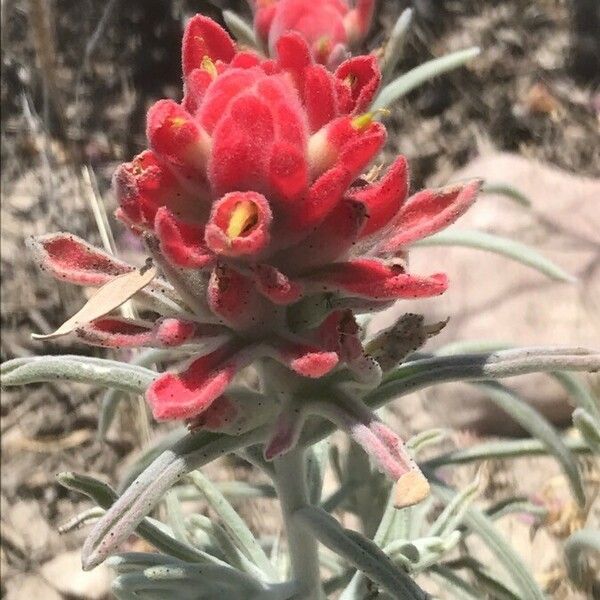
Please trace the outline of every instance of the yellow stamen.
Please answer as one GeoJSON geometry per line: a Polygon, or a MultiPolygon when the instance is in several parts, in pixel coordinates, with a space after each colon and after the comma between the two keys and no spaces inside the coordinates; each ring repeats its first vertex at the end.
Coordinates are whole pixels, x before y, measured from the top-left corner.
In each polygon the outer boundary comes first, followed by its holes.
{"type": "Polygon", "coordinates": [[[351,88],[357,83],[358,79],[358,78],[355,74],[351,73],[350,73],[343,80],[346,85],[351,88]]]}
{"type": "Polygon", "coordinates": [[[329,36],[323,36],[317,40],[316,45],[316,51],[319,56],[328,54],[331,49],[331,40],[329,36]]]}
{"type": "Polygon", "coordinates": [[[385,115],[389,115],[390,111],[385,108],[381,108],[371,112],[364,113],[356,117],[351,120],[351,125],[355,130],[361,131],[367,128],[373,121],[375,116],[380,114],[385,115]]]}
{"type": "Polygon", "coordinates": [[[258,223],[258,211],[255,203],[250,201],[245,200],[237,203],[232,210],[226,233],[229,239],[233,240],[235,238],[246,233],[258,223]]]}
{"type": "Polygon", "coordinates": [[[214,80],[217,76],[217,70],[215,64],[209,56],[205,55],[202,60],[201,65],[201,69],[207,72],[214,80]]]}
{"type": "Polygon", "coordinates": [[[188,120],[184,117],[179,116],[181,117],[173,117],[169,119],[169,125],[174,129],[179,129],[185,125],[187,121],[188,120]]]}

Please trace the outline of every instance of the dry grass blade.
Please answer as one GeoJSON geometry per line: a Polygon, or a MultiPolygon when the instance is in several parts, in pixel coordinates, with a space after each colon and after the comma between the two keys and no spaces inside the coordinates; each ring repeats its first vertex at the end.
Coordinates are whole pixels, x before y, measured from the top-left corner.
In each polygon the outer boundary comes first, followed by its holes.
{"type": "Polygon", "coordinates": [[[100,288],[96,292],[81,309],[64,323],[53,333],[47,335],[31,334],[34,339],[44,340],[57,338],[70,334],[80,326],[106,315],[120,306],[151,282],[157,274],[157,269],[153,265],[121,275],[110,281],[100,288]]]}

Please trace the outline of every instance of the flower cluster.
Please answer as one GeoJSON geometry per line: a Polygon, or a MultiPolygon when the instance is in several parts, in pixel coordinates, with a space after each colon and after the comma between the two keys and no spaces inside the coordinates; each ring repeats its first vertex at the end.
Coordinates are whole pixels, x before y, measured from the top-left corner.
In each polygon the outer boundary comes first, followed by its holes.
{"type": "MultiPolygon", "coordinates": [[[[438,190],[424,190],[408,198],[408,172],[405,157],[398,157],[381,178],[364,172],[385,143],[386,129],[368,109],[381,80],[375,57],[359,56],[345,60],[332,72],[317,62],[306,39],[297,32],[282,32],[284,18],[297,3],[285,1],[261,7],[256,16],[262,25],[268,21],[260,11],[272,11],[269,39],[273,44],[273,59],[238,49],[227,33],[211,19],[198,15],[187,24],[183,42],[184,100],[161,100],[149,109],[147,120],[149,148],[118,169],[113,179],[119,203],[118,217],[142,237],[162,275],[135,297],[160,316],[155,322],[108,316],[80,325],[75,333],[87,343],[108,347],[183,347],[193,358],[177,372],[162,373],[152,384],[146,394],[156,420],[181,419],[212,424],[233,408],[226,391],[239,371],[258,360],[276,361],[301,378],[320,378],[335,370],[351,374],[355,381],[376,384],[382,372],[378,363],[362,349],[355,312],[377,310],[398,299],[431,297],[445,292],[448,281],[443,273],[420,276],[405,272],[406,248],[413,242],[448,226],[474,202],[480,183],[476,181],[438,190]]],[[[56,234],[37,238],[31,243],[46,270],[74,284],[100,286],[133,268],[69,235],[56,234]]],[[[371,10],[362,2],[354,12],[332,0],[345,23],[359,21],[363,33],[371,10]]]]}
{"type": "Polygon", "coordinates": [[[304,0],[253,0],[255,14],[254,23],[257,36],[269,50],[275,56],[279,39],[289,31],[298,31],[308,43],[315,60],[332,68],[338,65],[348,54],[348,47],[356,44],[366,36],[372,19],[375,0],[358,0],[354,8],[350,8],[345,0],[324,0],[320,2],[308,2],[304,0]]]}

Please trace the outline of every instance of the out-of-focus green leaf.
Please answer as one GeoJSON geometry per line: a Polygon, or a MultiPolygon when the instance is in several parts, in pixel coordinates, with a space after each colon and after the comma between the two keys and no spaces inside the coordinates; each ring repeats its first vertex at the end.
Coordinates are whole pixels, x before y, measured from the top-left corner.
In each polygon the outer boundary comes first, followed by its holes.
{"type": "MultiPolygon", "coordinates": [[[[137,525],[137,533],[163,552],[176,558],[190,562],[199,562],[204,563],[208,562],[221,563],[217,559],[186,544],[183,544],[154,525],[147,518],[137,525]]],[[[58,474],[57,479],[60,484],[69,489],[75,490],[88,496],[104,509],[108,510],[117,498],[116,492],[108,485],[92,477],[68,472],[58,474]]]]}
{"type": "Polygon", "coordinates": [[[243,552],[245,556],[256,564],[269,578],[276,579],[277,575],[273,566],[249,528],[224,496],[210,480],[197,470],[188,474],[189,480],[202,492],[211,507],[221,519],[223,526],[236,546],[243,552]]]}
{"type": "Polygon", "coordinates": [[[504,256],[534,269],[555,280],[573,283],[576,279],[554,263],[528,246],[511,239],[481,231],[452,228],[432,235],[413,244],[417,246],[461,246],[488,251],[504,256]]]}
{"type": "MultiPolygon", "coordinates": [[[[312,533],[321,543],[359,569],[380,586],[394,598],[403,599],[426,599],[426,595],[408,575],[393,565],[387,555],[370,540],[355,531],[345,529],[330,515],[318,507],[311,507],[307,506],[296,511],[294,518],[310,529],[312,533]]],[[[344,592],[340,600],[348,600],[353,596],[344,592]]]]}
{"type": "Polygon", "coordinates": [[[257,48],[258,46],[257,40],[253,28],[244,20],[231,10],[224,10],[222,15],[227,26],[235,38],[239,43],[247,45],[253,48],[257,48]]]}
{"type": "MultiPolygon", "coordinates": [[[[523,456],[535,456],[547,454],[548,448],[545,443],[538,440],[526,439],[487,442],[457,450],[434,457],[420,464],[421,467],[430,470],[444,465],[463,464],[485,460],[516,458],[523,456]]],[[[582,440],[563,438],[563,442],[570,451],[576,453],[589,453],[589,449],[582,440]]]]}
{"type": "Polygon", "coordinates": [[[481,189],[481,193],[493,194],[505,196],[513,200],[520,205],[528,208],[532,204],[529,198],[517,189],[514,187],[504,183],[497,183],[485,182],[481,189]]]}
{"type": "Polygon", "coordinates": [[[582,408],[577,408],[573,414],[573,422],[575,426],[579,431],[582,437],[592,451],[596,453],[600,453],[600,427],[597,422],[587,411],[582,408]]]}
{"type": "Polygon", "coordinates": [[[508,414],[534,437],[546,444],[549,454],[553,455],[561,466],[569,482],[574,495],[579,505],[583,507],[586,501],[584,486],[576,459],[563,442],[559,434],[543,416],[511,391],[496,382],[474,384],[480,389],[500,408],[508,414]]]}
{"type": "Polygon", "coordinates": [[[156,376],[156,373],[148,369],[111,360],[71,355],[62,356],[41,356],[15,359],[4,363],[2,367],[0,380],[3,386],[16,386],[62,380],[91,384],[118,389],[122,391],[142,394],[156,376]]]}
{"type": "MultiPolygon", "coordinates": [[[[467,528],[480,537],[510,576],[512,581],[517,587],[520,593],[519,600],[545,600],[545,596],[533,577],[521,559],[514,551],[512,547],[497,530],[491,520],[476,507],[468,507],[463,516],[463,521],[467,528]]],[[[451,489],[431,476],[430,481],[433,493],[445,503],[450,503],[457,494],[451,489]]]]}
{"type": "Polygon", "coordinates": [[[383,88],[375,100],[372,106],[372,110],[388,108],[400,98],[419,86],[433,78],[447,72],[462,66],[467,62],[479,55],[480,51],[478,47],[467,48],[426,62],[406,73],[400,76],[383,88]]]}
{"type": "Polygon", "coordinates": [[[411,25],[413,16],[413,9],[407,7],[400,15],[395,24],[386,43],[384,53],[381,71],[382,71],[382,82],[387,83],[391,77],[401,57],[407,34],[411,25]]]}
{"type": "Polygon", "coordinates": [[[585,410],[600,426],[600,404],[598,398],[597,399],[586,384],[578,377],[564,371],[558,371],[551,374],[565,389],[569,394],[575,404],[585,410]]]}
{"type": "Polygon", "coordinates": [[[586,582],[586,557],[590,552],[600,558],[600,530],[588,528],[584,528],[572,534],[565,543],[564,548],[565,561],[567,565],[569,576],[578,586],[584,586],[586,582]]]}

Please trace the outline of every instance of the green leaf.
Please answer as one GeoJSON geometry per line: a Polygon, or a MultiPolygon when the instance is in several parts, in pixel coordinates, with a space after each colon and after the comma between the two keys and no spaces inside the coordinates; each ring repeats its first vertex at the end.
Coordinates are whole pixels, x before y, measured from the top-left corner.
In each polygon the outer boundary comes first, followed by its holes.
{"type": "MultiPolygon", "coordinates": [[[[137,533],[163,552],[176,558],[190,562],[199,562],[203,563],[210,562],[221,563],[217,559],[186,544],[183,544],[154,525],[148,519],[144,519],[137,526],[137,533]]],[[[68,472],[64,472],[57,475],[57,479],[62,486],[84,494],[93,500],[101,507],[108,510],[117,499],[117,494],[110,486],[92,477],[68,472]]]]}
{"type": "Polygon", "coordinates": [[[461,600],[481,600],[481,594],[475,587],[460,577],[451,569],[442,565],[434,565],[428,570],[443,580],[442,584],[445,586],[448,582],[449,583],[454,593],[452,597],[461,600]]]}
{"type": "Polygon", "coordinates": [[[3,386],[15,386],[61,380],[66,380],[115,388],[124,391],[142,394],[157,374],[149,369],[111,360],[72,355],[54,356],[45,356],[20,358],[5,362],[2,366],[0,381],[3,386]]]}
{"type": "Polygon", "coordinates": [[[488,251],[504,256],[534,269],[554,280],[575,283],[576,279],[551,261],[528,246],[511,239],[481,231],[455,228],[439,232],[414,243],[414,246],[461,246],[488,251]]]}
{"type": "MultiPolygon", "coordinates": [[[[430,470],[445,465],[456,465],[493,459],[503,459],[516,458],[524,456],[536,456],[548,454],[548,446],[539,440],[525,439],[488,442],[457,450],[434,457],[420,464],[421,468],[430,470]]],[[[576,453],[589,453],[589,449],[582,440],[566,438],[562,440],[570,451],[576,453]]]]}
{"type": "Polygon", "coordinates": [[[306,454],[306,478],[309,494],[309,504],[318,504],[321,499],[323,481],[329,458],[329,441],[325,439],[314,445],[306,454]]]}
{"type": "MultiPolygon", "coordinates": [[[[519,600],[545,600],[545,596],[521,559],[514,551],[512,547],[496,529],[492,521],[478,509],[470,506],[463,515],[463,522],[471,532],[480,537],[508,573],[520,592],[519,600]]],[[[445,503],[450,503],[456,495],[453,490],[433,477],[429,477],[433,493],[445,503]]]]}
{"type": "Polygon", "coordinates": [[[481,189],[481,193],[493,194],[506,196],[513,200],[518,204],[527,208],[531,207],[531,203],[530,199],[517,189],[507,184],[499,182],[495,183],[485,182],[481,189]]]}
{"type": "Polygon", "coordinates": [[[572,534],[565,543],[564,550],[565,560],[570,578],[579,586],[585,585],[586,563],[586,554],[591,553],[600,556],[600,530],[585,528],[572,534]]]}
{"type": "MultiPolygon", "coordinates": [[[[600,353],[580,348],[531,347],[500,351],[489,354],[471,354],[425,358],[407,362],[385,376],[381,385],[362,399],[370,408],[377,408],[392,400],[429,386],[446,382],[461,381],[478,381],[508,377],[538,372],[549,372],[561,370],[596,372],[600,370],[600,353]]],[[[304,446],[312,444],[336,430],[331,424],[321,421],[306,427],[299,442],[304,446]]]]}
{"type": "Polygon", "coordinates": [[[395,24],[385,45],[384,55],[381,69],[382,75],[382,82],[387,82],[391,77],[401,57],[407,34],[411,25],[413,16],[413,9],[407,7],[400,15],[395,24]]]}
{"type": "Polygon", "coordinates": [[[233,542],[243,553],[246,557],[255,563],[269,577],[276,579],[277,575],[273,566],[250,530],[243,520],[215,485],[199,471],[189,473],[188,478],[202,493],[210,506],[221,519],[223,526],[233,542]]]}
{"type": "Polygon", "coordinates": [[[569,482],[574,495],[578,503],[581,507],[585,506],[586,499],[584,486],[576,459],[563,442],[557,431],[552,426],[541,414],[508,389],[495,382],[475,384],[479,389],[483,390],[496,405],[507,413],[534,437],[540,440],[547,446],[549,454],[553,455],[561,466],[569,482]]]}
{"type": "MultiPolygon", "coordinates": [[[[370,540],[355,531],[345,529],[330,515],[318,507],[307,506],[299,509],[294,514],[294,518],[310,529],[313,534],[321,543],[359,569],[394,598],[406,600],[415,599],[426,599],[426,595],[409,576],[400,569],[394,566],[387,555],[370,540]]],[[[343,594],[340,598],[346,600],[347,596],[343,594]]]]}
{"type": "Polygon", "coordinates": [[[480,51],[479,47],[472,47],[467,49],[461,50],[426,62],[399,77],[383,88],[375,100],[372,106],[372,110],[376,110],[389,107],[400,98],[419,86],[433,78],[447,72],[462,66],[470,60],[479,55],[480,51]]]}
{"type": "Polygon", "coordinates": [[[558,371],[551,374],[564,388],[569,394],[575,404],[583,409],[598,422],[600,426],[600,405],[597,397],[594,396],[587,385],[578,378],[570,373],[562,371],[558,371]]]}
{"type": "Polygon", "coordinates": [[[467,510],[479,493],[480,483],[478,475],[474,480],[462,490],[449,502],[430,528],[427,535],[431,537],[445,537],[454,531],[462,521],[464,515],[467,510]]]}
{"type": "Polygon", "coordinates": [[[82,554],[82,562],[84,569],[90,569],[104,561],[153,509],[167,491],[187,473],[217,458],[243,447],[263,441],[268,429],[263,427],[235,437],[206,432],[189,434],[158,456],[123,493],[94,526],[84,543],[82,554]]]}
{"type": "Polygon", "coordinates": [[[573,414],[573,422],[575,426],[579,431],[582,437],[591,450],[595,453],[600,453],[600,427],[595,419],[585,410],[581,408],[577,408],[573,414]]]}
{"type": "Polygon", "coordinates": [[[228,28],[239,43],[244,44],[253,48],[258,48],[258,43],[252,27],[234,12],[230,10],[223,10],[223,17],[228,28]]]}
{"type": "MultiPolygon", "coordinates": [[[[98,436],[100,440],[105,439],[108,431],[114,419],[120,401],[127,397],[122,391],[113,388],[106,391],[102,398],[98,424],[98,436]]],[[[152,349],[141,353],[128,364],[136,366],[146,367],[150,367],[156,362],[175,357],[172,349],[165,350],[159,349],[152,349]]]]}

